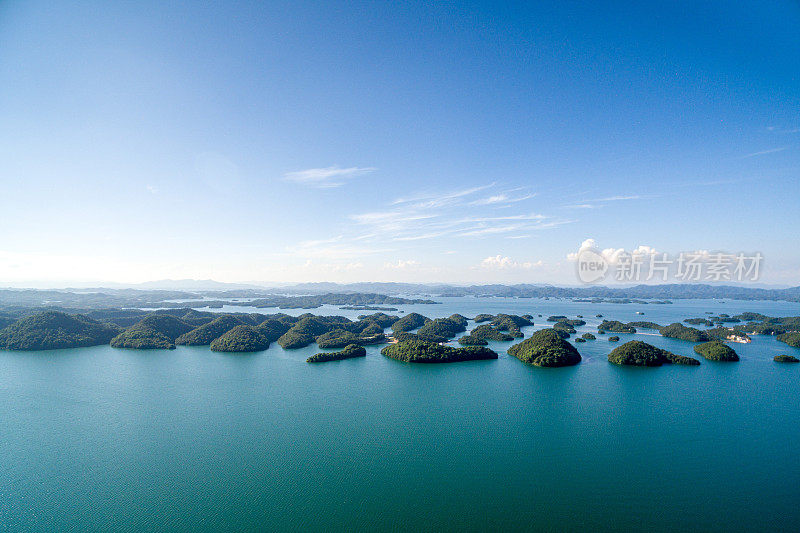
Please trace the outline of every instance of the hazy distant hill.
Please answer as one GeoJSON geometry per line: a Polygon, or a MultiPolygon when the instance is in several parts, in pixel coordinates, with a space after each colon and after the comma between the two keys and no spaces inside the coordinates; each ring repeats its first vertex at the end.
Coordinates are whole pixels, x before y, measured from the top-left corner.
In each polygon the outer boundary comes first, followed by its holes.
{"type": "Polygon", "coordinates": [[[639,285],[625,288],[612,288],[604,286],[576,287],[559,287],[550,285],[528,284],[504,285],[500,284],[460,286],[439,284],[369,283],[336,284],[331,283],[304,283],[273,290],[276,291],[305,293],[354,292],[375,292],[385,294],[414,294],[436,296],[481,296],[528,297],[597,298],[674,299],[697,298],[722,298],[748,300],[777,300],[800,301],[800,287],[776,289],[727,285],[692,284],[639,285]]]}

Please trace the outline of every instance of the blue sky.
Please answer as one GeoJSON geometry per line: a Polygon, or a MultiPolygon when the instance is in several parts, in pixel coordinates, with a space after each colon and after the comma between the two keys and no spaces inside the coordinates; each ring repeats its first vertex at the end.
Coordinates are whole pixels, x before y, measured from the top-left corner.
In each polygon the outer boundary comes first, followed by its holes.
{"type": "Polygon", "coordinates": [[[668,253],[695,250],[761,252],[765,258],[763,282],[800,285],[800,248],[796,247],[800,190],[800,12],[799,2],[557,2],[536,7],[523,3],[397,4],[373,2],[170,2],[48,2],[4,0],[0,7],[0,281],[141,281],[166,278],[212,278],[223,281],[410,281],[575,283],[574,268],[566,258],[589,238],[603,248],[649,247],[668,253]]]}

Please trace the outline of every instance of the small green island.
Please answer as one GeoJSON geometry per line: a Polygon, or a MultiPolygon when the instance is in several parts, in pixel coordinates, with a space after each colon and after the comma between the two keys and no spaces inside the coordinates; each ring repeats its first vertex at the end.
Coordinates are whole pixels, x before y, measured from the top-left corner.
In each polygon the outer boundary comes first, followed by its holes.
{"type": "Polygon", "coordinates": [[[783,363],[799,363],[800,361],[797,357],[789,355],[783,354],[773,357],[773,361],[783,363]]]}
{"type": "Polygon", "coordinates": [[[662,336],[692,342],[707,342],[713,339],[705,332],[692,327],[688,327],[676,322],[661,328],[658,331],[662,336]]]}
{"type": "Polygon", "coordinates": [[[362,346],[355,344],[349,344],[340,351],[334,352],[321,352],[307,358],[306,362],[311,363],[316,363],[341,360],[366,356],[366,349],[362,346]]]}
{"type": "Polygon", "coordinates": [[[535,332],[526,340],[512,346],[508,350],[508,354],[519,359],[524,362],[535,366],[548,367],[560,367],[576,365],[581,362],[581,357],[576,348],[564,339],[554,329],[543,329],[535,332]]]}
{"type": "Polygon", "coordinates": [[[597,328],[600,331],[607,332],[624,333],[628,333],[632,334],[636,333],[636,329],[634,327],[622,322],[614,320],[605,320],[605,318],[597,328]]]}
{"type": "Polygon", "coordinates": [[[662,326],[656,323],[649,321],[634,321],[629,323],[626,325],[636,328],[647,329],[658,330],[662,328],[662,326]]]}
{"type": "Polygon", "coordinates": [[[381,350],[382,355],[399,361],[415,363],[441,363],[460,362],[464,361],[498,359],[498,354],[492,350],[482,346],[468,346],[457,348],[421,340],[410,339],[388,345],[381,350]]]}
{"type": "Polygon", "coordinates": [[[225,352],[254,352],[266,350],[270,347],[270,342],[263,333],[253,326],[241,324],[234,327],[209,344],[212,351],[225,352]]]}
{"type": "Polygon", "coordinates": [[[694,346],[694,351],[708,360],[715,361],[719,361],[732,362],[739,361],[739,356],[734,350],[725,344],[718,340],[714,340],[694,346]]]}
{"type": "Polygon", "coordinates": [[[608,356],[609,362],[619,365],[638,366],[645,366],[649,367],[660,366],[664,364],[699,365],[699,361],[693,358],[679,355],[670,352],[641,341],[630,341],[615,348],[608,356]]]}

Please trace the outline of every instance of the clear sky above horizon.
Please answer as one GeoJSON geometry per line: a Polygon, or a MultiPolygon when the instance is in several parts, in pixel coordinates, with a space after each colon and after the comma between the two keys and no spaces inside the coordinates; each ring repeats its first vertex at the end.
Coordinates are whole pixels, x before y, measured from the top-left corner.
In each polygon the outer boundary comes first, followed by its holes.
{"type": "Polygon", "coordinates": [[[221,281],[575,282],[574,267],[566,258],[590,238],[602,249],[649,247],[674,254],[697,249],[764,254],[764,283],[800,285],[800,213],[800,2],[603,2],[403,4],[388,2],[52,2],[4,0],[0,5],[0,283],[40,280],[134,282],[167,278],[211,278],[221,281]]]}

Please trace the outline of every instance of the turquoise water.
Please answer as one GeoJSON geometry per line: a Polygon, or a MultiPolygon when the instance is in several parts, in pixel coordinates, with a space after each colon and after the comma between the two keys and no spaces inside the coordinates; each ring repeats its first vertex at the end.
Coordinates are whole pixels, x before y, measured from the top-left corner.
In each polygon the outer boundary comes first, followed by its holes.
{"type": "MultiPolygon", "coordinates": [[[[276,345],[264,352],[244,355],[215,353],[203,347],[181,347],[173,351],[127,351],[108,347],[29,353],[0,352],[0,529],[5,530],[355,530],[597,530],[706,531],[799,530],[800,462],[796,453],[800,434],[800,366],[772,363],[774,354],[800,352],[768,337],[756,337],[750,345],[733,345],[743,359],[738,363],[703,362],[700,367],[622,368],[605,361],[612,345],[601,337],[577,346],[585,360],[576,367],[556,369],[531,368],[504,353],[510,343],[492,343],[501,359],[445,365],[409,365],[382,357],[378,347],[369,347],[367,358],[313,365],[304,363],[315,347],[286,352],[276,345]]],[[[483,312],[583,315],[589,324],[578,331],[596,331],[597,312],[611,319],[670,322],[712,311],[733,314],[747,310],[776,315],[800,315],[800,305],[787,303],[687,301],[668,305],[581,304],[561,301],[454,298],[436,306],[404,306],[432,317],[483,312]]],[[[693,355],[691,343],[640,334],[622,336],[622,342],[636,337],[680,354],[693,355]]],[[[325,308],[314,313],[360,314],[325,308]]]]}

